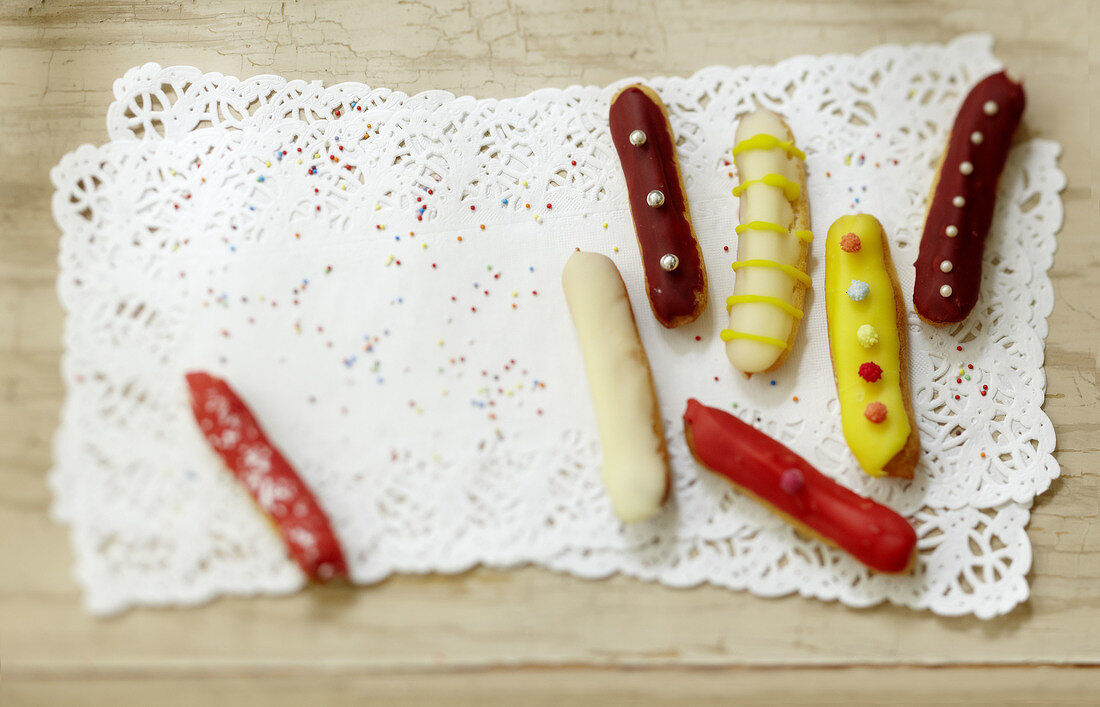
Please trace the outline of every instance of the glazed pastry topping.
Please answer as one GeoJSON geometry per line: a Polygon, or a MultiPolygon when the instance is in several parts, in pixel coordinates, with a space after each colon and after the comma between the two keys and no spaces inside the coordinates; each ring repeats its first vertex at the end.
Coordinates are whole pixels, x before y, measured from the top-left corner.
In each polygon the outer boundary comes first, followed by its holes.
{"type": "Polygon", "coordinates": [[[878,343],[879,339],[878,333],[874,326],[868,324],[864,324],[859,326],[856,333],[857,340],[863,348],[872,348],[878,343]]]}
{"type": "Polygon", "coordinates": [[[871,422],[875,424],[880,424],[886,419],[887,413],[887,408],[884,403],[878,401],[874,401],[868,404],[864,412],[864,416],[871,422]]]}
{"type": "Polygon", "coordinates": [[[692,225],[690,213],[676,155],[675,142],[664,105],[656,93],[647,87],[637,84],[626,87],[612,98],[609,114],[611,133],[625,177],[633,220],[641,254],[647,292],[654,315],[663,326],[674,327],[691,322],[705,309],[707,302],[707,281],[705,267],[692,225]]]}
{"type": "Polygon", "coordinates": [[[804,153],[795,146],[789,129],[780,117],[761,109],[743,118],[738,126],[733,153],[741,181],[732,193],[740,198],[740,224],[735,230],[738,236],[737,259],[731,266],[736,273],[734,295],[726,300],[730,326],[719,333],[731,363],[746,374],[771,370],[784,360],[803,317],[802,302],[811,281],[805,270],[808,247],[814,236],[808,229],[809,212],[804,191],[805,182],[804,153]]]}
{"type": "Polygon", "coordinates": [[[185,376],[190,390],[192,411],[203,435],[228,468],[272,521],[286,544],[290,556],[310,579],[322,581],[347,575],[345,557],[326,515],[308,487],[282,455],[268,440],[252,413],[225,381],[202,372],[192,372],[185,376]]]}
{"type": "Polygon", "coordinates": [[[771,173],[755,179],[744,181],[732,190],[734,196],[740,197],[748,187],[757,184],[762,184],[779,189],[789,202],[793,202],[797,200],[801,192],[801,188],[799,184],[781,174],[771,173]]]}
{"type": "Polygon", "coordinates": [[[643,520],[657,514],[668,493],[669,468],[664,434],[647,358],[638,334],[628,295],[618,270],[610,259],[600,254],[576,252],[569,259],[563,271],[562,280],[567,301],[578,335],[599,430],[603,457],[601,476],[614,511],[621,520],[629,522],[643,520]]]}
{"type": "Polygon", "coordinates": [[[789,231],[785,228],[777,224],[760,221],[753,221],[746,224],[740,224],[735,227],[735,232],[738,236],[746,230],[767,231],[772,231],[783,234],[789,234],[807,243],[812,242],[813,238],[812,232],[808,230],[789,231]]]}
{"type": "Polygon", "coordinates": [[[877,382],[882,376],[882,368],[871,360],[860,365],[858,373],[861,378],[870,383],[877,382]]]}
{"type": "Polygon", "coordinates": [[[854,278],[846,291],[847,296],[854,302],[861,302],[867,297],[870,291],[870,287],[868,283],[854,278]]]}
{"type": "Polygon", "coordinates": [[[812,284],[811,278],[804,272],[793,266],[775,261],[762,259],[749,259],[751,260],[736,261],[732,264],[732,268],[735,272],[742,267],[758,267],[775,268],[780,270],[795,280],[808,287],[812,284]]]}
{"type": "Polygon", "coordinates": [[[864,470],[874,476],[884,475],[887,463],[906,447],[915,425],[906,411],[908,407],[902,376],[907,374],[907,364],[902,361],[904,326],[904,306],[894,284],[892,269],[881,226],[872,215],[841,216],[830,228],[826,240],[825,267],[825,299],[831,350],[837,384],[843,431],[850,448],[864,470]],[[849,236],[858,237],[862,247],[855,251],[844,249],[843,242],[849,236]],[[862,296],[852,297],[854,282],[863,284],[862,296]]]}
{"type": "Polygon", "coordinates": [[[799,469],[795,468],[791,468],[783,471],[779,479],[779,487],[782,492],[791,495],[798,493],[805,486],[805,477],[799,469]]]}
{"type": "Polygon", "coordinates": [[[992,220],[998,184],[1025,102],[1022,87],[1001,72],[981,80],[965,99],[956,117],[929,205],[917,260],[913,303],[919,316],[935,325],[963,321],[977,301],[981,279],[982,253],[992,220]]]}
{"type": "Polygon", "coordinates": [[[726,298],[727,313],[734,304],[746,302],[762,302],[770,304],[781,309],[786,312],[791,316],[800,319],[803,317],[804,313],[791,305],[784,300],[777,298],[760,295],[748,294],[750,295],[732,295],[726,298]]]}
{"type": "Polygon", "coordinates": [[[747,150],[769,150],[778,148],[787,152],[790,156],[805,162],[806,155],[794,144],[793,140],[782,140],[773,135],[762,133],[745,139],[737,143],[732,151],[732,155],[736,157],[747,150]]]}
{"type": "Polygon", "coordinates": [[[720,330],[720,339],[724,342],[728,342],[740,339],[754,341],[781,349],[788,349],[788,342],[775,338],[745,332],[733,331],[728,329],[720,330]]]}
{"type": "Polygon", "coordinates": [[[823,474],[785,446],[732,415],[689,399],[684,416],[685,438],[696,459],[709,470],[723,477],[794,524],[797,529],[816,535],[844,550],[873,570],[888,573],[903,573],[911,566],[917,542],[916,534],[906,519],[884,506],[854,493],[823,474]]]}

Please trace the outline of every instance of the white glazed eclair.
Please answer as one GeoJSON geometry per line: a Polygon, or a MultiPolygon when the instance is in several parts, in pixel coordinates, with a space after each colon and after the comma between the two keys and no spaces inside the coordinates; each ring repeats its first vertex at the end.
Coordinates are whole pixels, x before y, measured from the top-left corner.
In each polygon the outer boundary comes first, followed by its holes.
{"type": "Polygon", "coordinates": [[[562,275],[563,289],[577,332],[597,421],[603,456],[601,476],[615,514],[626,523],[644,520],[657,514],[669,493],[669,464],[664,432],[648,360],[640,338],[626,289],[618,270],[610,259],[598,253],[576,252],[568,260],[562,275]]]}

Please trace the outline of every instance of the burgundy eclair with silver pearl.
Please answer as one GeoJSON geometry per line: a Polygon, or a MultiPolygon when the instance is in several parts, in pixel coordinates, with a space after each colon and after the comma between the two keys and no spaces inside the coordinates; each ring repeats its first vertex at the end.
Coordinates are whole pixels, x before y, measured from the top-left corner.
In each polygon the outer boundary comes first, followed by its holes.
{"type": "Polygon", "coordinates": [[[647,294],[655,317],[665,327],[674,328],[695,320],[705,309],[707,302],[707,279],[701,251],[693,229],[685,191],[676,155],[675,142],[663,102],[653,90],[639,83],[623,88],[612,98],[609,111],[610,131],[624,172],[631,211],[643,264],[647,294]]]}
{"type": "Polygon", "coordinates": [[[924,321],[940,326],[959,322],[966,318],[975,305],[979,293],[984,245],[991,224],[1000,177],[1025,106],[1023,87],[1001,71],[980,81],[966,97],[957,115],[941,165],[933,184],[917,260],[913,302],[917,313],[924,321]]]}

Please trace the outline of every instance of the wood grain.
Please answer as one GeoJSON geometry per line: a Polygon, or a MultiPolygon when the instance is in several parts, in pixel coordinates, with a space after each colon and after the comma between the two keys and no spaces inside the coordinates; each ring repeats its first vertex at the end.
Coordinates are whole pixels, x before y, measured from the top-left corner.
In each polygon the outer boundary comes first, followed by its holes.
{"type": "Polygon", "coordinates": [[[1097,383],[1100,321],[1090,307],[1100,299],[1100,232],[1091,149],[1100,133],[1090,114],[1100,115],[1100,51],[1087,43],[1099,13],[1090,2],[795,0],[723,3],[604,0],[364,3],[344,1],[53,2],[0,0],[0,341],[0,607],[0,691],[4,704],[356,703],[453,702],[457,704],[590,702],[644,704],[686,699],[693,704],[844,701],[859,705],[898,695],[913,704],[1095,701],[1100,657],[1100,406],[1097,383]],[[328,588],[285,598],[228,599],[194,610],[140,610],[112,620],[94,620],[81,611],[65,531],[48,521],[50,442],[63,392],[58,374],[62,315],[54,293],[58,232],[49,215],[49,168],[80,143],[105,141],[104,117],[113,79],[141,62],[180,63],[243,76],[264,72],[334,82],[352,79],[411,92],[431,88],[498,98],[572,83],[601,84],[629,75],[688,74],[709,64],[769,63],[797,53],[855,52],[883,42],[945,41],[967,31],[994,31],[998,55],[1027,79],[1026,131],[1062,142],[1066,216],[1053,271],[1056,299],[1047,345],[1048,413],[1056,425],[1062,477],[1036,502],[1031,527],[1034,550],[1031,602],[999,620],[949,619],[891,607],[859,610],[793,597],[772,601],[712,588],[676,590],[620,578],[591,583],[537,569],[470,572],[457,577],[399,577],[372,589],[328,588]]]}
{"type": "Polygon", "coordinates": [[[889,694],[889,704],[901,706],[961,705],[1005,705],[1008,694],[1012,705],[1093,704],[1100,685],[1100,671],[1042,666],[1027,669],[972,666],[942,669],[917,668],[769,669],[702,669],[678,668],[641,671],[573,666],[562,668],[500,668],[488,670],[395,671],[382,674],[321,670],[304,674],[280,669],[228,676],[223,673],[183,676],[171,671],[155,678],[139,672],[114,679],[87,675],[64,680],[48,679],[19,680],[8,692],[14,704],[71,704],[112,706],[137,703],[169,707],[198,704],[235,706],[256,703],[256,685],[262,681],[268,694],[263,703],[269,707],[299,707],[304,704],[339,706],[436,705],[555,707],[565,704],[632,705],[684,704],[695,707],[720,706],[845,704],[850,705],[881,705],[889,694]]]}

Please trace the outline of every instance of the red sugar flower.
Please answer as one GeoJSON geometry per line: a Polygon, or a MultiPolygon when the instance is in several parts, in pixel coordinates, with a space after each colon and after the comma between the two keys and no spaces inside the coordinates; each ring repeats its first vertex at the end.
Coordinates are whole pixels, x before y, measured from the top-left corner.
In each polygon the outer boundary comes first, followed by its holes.
{"type": "Polygon", "coordinates": [[[873,362],[866,362],[861,364],[858,371],[859,376],[869,383],[873,383],[878,381],[881,378],[883,371],[880,366],[873,362]]]}

